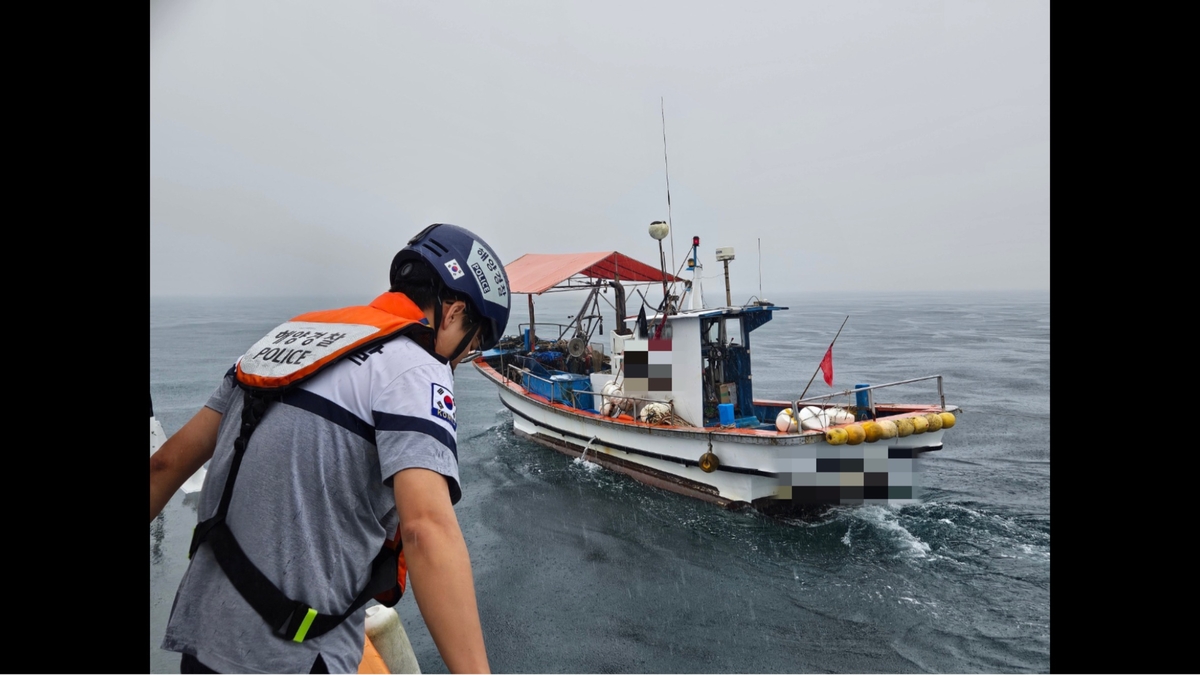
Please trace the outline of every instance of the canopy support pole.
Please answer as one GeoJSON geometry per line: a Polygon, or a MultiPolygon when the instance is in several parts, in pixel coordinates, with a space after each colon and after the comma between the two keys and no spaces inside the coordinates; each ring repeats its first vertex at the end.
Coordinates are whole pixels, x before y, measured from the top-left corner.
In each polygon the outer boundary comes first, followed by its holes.
{"type": "Polygon", "coordinates": [[[527,294],[528,301],[529,321],[530,345],[531,351],[535,351],[537,339],[536,340],[535,317],[533,294],[527,294]]]}

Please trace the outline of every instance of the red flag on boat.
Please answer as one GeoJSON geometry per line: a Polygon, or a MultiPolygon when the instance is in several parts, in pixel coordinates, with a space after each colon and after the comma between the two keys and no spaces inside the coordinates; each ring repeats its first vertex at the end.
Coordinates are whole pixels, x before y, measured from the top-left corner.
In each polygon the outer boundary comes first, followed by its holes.
{"type": "Polygon", "coordinates": [[[828,386],[833,386],[833,375],[832,352],[832,343],[823,358],[820,364],[820,368],[823,373],[824,380],[828,386]]]}

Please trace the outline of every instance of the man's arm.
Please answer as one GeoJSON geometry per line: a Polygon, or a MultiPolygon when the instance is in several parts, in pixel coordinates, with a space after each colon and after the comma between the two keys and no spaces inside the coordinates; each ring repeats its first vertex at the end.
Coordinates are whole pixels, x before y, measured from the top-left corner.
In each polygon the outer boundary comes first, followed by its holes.
{"type": "Polygon", "coordinates": [[[411,578],[412,588],[423,618],[450,672],[490,673],[478,612],[468,551],[450,500],[446,478],[436,472],[419,468],[409,468],[394,474],[393,483],[404,553],[411,578]]]}
{"type": "Polygon", "coordinates": [[[203,407],[184,427],[166,441],[150,458],[150,522],[154,519],[181,485],[210,459],[214,452],[222,415],[211,408],[203,407]]]}

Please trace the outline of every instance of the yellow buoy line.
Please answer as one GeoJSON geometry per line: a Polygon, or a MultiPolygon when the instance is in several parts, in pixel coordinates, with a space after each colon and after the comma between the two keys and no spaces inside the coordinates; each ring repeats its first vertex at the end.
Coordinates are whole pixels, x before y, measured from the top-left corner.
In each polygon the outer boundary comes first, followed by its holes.
{"type": "Polygon", "coordinates": [[[786,408],[777,415],[776,426],[780,432],[795,433],[800,427],[812,431],[824,429],[826,441],[832,445],[853,445],[934,431],[955,426],[955,416],[949,412],[932,412],[921,415],[865,421],[841,426],[849,419],[839,414],[845,411],[827,411],[814,408],[805,408],[798,417],[791,408],[786,408]],[[840,426],[831,427],[832,423],[840,426]]]}
{"type": "Polygon", "coordinates": [[[955,426],[955,416],[949,412],[931,413],[922,415],[862,422],[825,430],[825,441],[831,445],[856,445],[864,442],[874,442],[878,440],[936,431],[955,426]]]}

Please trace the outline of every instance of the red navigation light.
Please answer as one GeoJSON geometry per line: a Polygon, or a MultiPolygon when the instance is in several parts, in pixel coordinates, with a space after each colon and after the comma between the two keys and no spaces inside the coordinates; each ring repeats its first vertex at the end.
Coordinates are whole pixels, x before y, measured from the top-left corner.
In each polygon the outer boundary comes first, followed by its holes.
{"type": "Polygon", "coordinates": [[[699,246],[700,242],[700,238],[698,236],[694,236],[693,239],[693,246],[699,246]]]}

